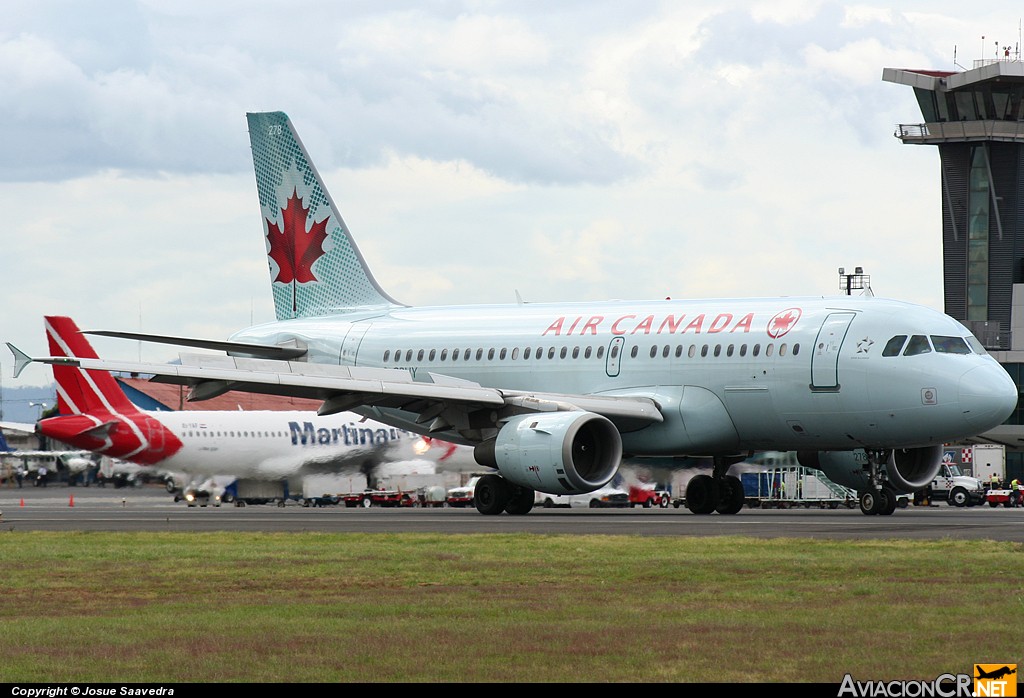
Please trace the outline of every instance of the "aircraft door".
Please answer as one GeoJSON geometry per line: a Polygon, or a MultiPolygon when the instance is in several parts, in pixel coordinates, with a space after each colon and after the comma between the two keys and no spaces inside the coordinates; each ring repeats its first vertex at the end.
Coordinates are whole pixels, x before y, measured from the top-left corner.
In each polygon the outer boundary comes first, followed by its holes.
{"type": "Polygon", "coordinates": [[[839,312],[828,314],[818,334],[813,351],[811,361],[811,389],[817,391],[839,391],[840,387],[838,379],[838,362],[842,345],[855,314],[851,312],[839,312]]]}
{"type": "Polygon", "coordinates": [[[351,326],[343,342],[340,357],[340,364],[352,366],[356,364],[359,347],[364,336],[372,323],[366,322],[364,323],[358,323],[351,326]]]}
{"type": "Polygon", "coordinates": [[[608,351],[606,359],[606,372],[609,377],[618,377],[620,369],[620,362],[624,344],[624,337],[618,336],[612,339],[608,347],[608,351]]]}

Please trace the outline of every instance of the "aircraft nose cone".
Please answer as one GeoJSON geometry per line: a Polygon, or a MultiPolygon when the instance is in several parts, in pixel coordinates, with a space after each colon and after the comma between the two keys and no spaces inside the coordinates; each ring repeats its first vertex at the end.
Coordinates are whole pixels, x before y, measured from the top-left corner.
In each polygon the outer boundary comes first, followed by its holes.
{"type": "Polygon", "coordinates": [[[1018,398],[1018,390],[1010,377],[1000,365],[975,367],[962,376],[959,383],[959,402],[963,415],[972,426],[978,429],[978,433],[995,427],[1005,422],[1016,407],[1018,398]]]}

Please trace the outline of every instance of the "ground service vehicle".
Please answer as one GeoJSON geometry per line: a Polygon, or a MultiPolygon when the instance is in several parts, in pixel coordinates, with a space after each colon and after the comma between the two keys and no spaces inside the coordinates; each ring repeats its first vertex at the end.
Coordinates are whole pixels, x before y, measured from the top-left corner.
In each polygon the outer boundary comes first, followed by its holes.
{"type": "Polygon", "coordinates": [[[629,502],[632,507],[641,506],[645,508],[659,507],[664,508],[668,507],[671,499],[669,493],[651,488],[636,486],[629,487],[629,502]]]}
{"type": "Polygon", "coordinates": [[[475,487],[481,476],[475,476],[469,480],[465,486],[453,488],[449,489],[446,496],[447,505],[451,507],[467,507],[474,506],[474,497],[475,487]]]}
{"type": "Polygon", "coordinates": [[[412,507],[418,505],[418,500],[413,493],[395,490],[367,490],[360,493],[352,493],[341,496],[345,506],[351,508],[360,506],[366,508],[374,506],[387,507],[412,507]]]}
{"type": "Polygon", "coordinates": [[[986,500],[991,507],[997,507],[1001,505],[1008,508],[1016,506],[1020,506],[1021,499],[1024,494],[1024,486],[1018,485],[1015,499],[1010,497],[1014,493],[1012,489],[1008,487],[1004,488],[994,488],[989,490],[986,494],[986,500]]]}
{"type": "Polygon", "coordinates": [[[931,485],[931,499],[935,501],[946,500],[950,505],[960,507],[977,505],[985,501],[985,490],[981,480],[974,477],[963,475],[958,465],[943,461],[938,475],[934,479],[931,485]]]}

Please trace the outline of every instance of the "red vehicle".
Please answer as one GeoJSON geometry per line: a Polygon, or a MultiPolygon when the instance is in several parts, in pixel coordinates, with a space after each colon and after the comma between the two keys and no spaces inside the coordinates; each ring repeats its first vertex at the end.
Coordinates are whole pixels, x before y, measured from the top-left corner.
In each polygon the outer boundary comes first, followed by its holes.
{"type": "Polygon", "coordinates": [[[399,491],[373,490],[367,490],[360,493],[347,494],[342,497],[345,506],[351,508],[360,506],[366,508],[373,506],[388,507],[412,507],[420,503],[414,493],[399,491]]]}
{"type": "Polygon", "coordinates": [[[652,488],[637,486],[631,486],[629,490],[629,501],[631,507],[641,506],[645,508],[659,507],[664,508],[668,507],[670,502],[670,495],[666,492],[656,490],[652,488]]]}
{"type": "Polygon", "coordinates": [[[1022,501],[1024,501],[1024,486],[1018,486],[1015,501],[1011,501],[1011,495],[1014,494],[1013,490],[1008,488],[994,488],[989,490],[986,494],[986,500],[991,507],[1003,506],[1008,507],[1020,506],[1022,501]]]}

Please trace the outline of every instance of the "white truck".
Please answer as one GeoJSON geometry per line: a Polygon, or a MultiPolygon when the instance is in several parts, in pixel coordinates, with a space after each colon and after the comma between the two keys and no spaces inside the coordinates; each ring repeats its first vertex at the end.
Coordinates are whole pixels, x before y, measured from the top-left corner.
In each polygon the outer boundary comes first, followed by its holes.
{"type": "Polygon", "coordinates": [[[939,473],[931,484],[931,499],[936,500],[945,500],[948,504],[960,507],[977,505],[985,501],[985,489],[981,480],[975,477],[963,475],[958,465],[948,462],[944,462],[939,473]]]}
{"type": "Polygon", "coordinates": [[[985,483],[991,483],[994,475],[996,481],[1002,482],[1006,479],[1005,458],[1005,446],[993,444],[978,444],[971,447],[971,473],[985,483]]]}

